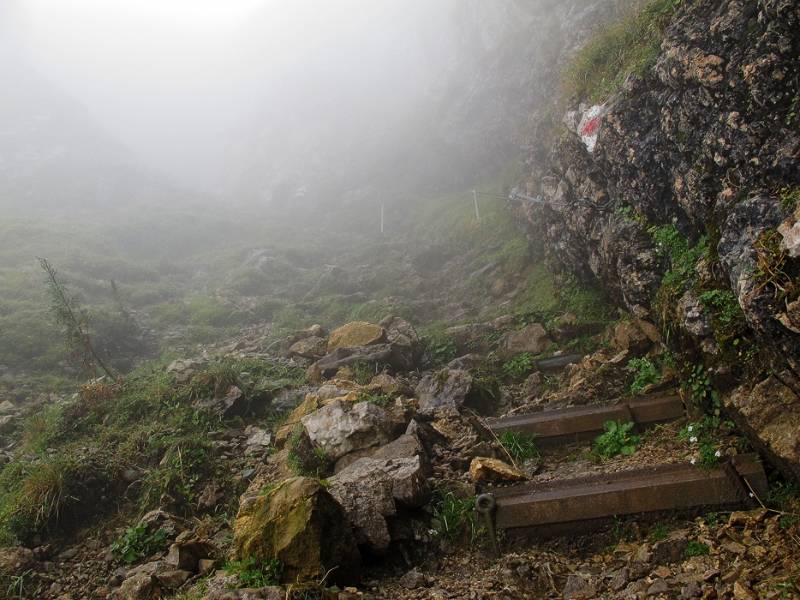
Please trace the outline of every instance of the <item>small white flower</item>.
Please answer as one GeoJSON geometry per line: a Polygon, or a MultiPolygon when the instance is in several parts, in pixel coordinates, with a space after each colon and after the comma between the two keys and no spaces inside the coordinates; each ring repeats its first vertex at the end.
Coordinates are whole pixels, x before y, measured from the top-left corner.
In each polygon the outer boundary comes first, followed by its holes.
{"type": "Polygon", "coordinates": [[[715,457],[719,458],[720,456],[721,458],[722,454],[720,450],[717,450],[715,453],[715,457]]]}
{"type": "Polygon", "coordinates": [[[688,425],[687,427],[687,431],[690,432],[694,431],[693,430],[693,425],[688,425]]]}
{"type": "Polygon", "coordinates": [[[694,465],[696,464],[696,460],[695,458],[691,458],[690,460],[690,464],[694,465]]]}
{"type": "Polygon", "coordinates": [[[750,492],[749,495],[750,498],[754,498],[755,496],[753,492],[750,492]]]}
{"type": "Polygon", "coordinates": [[[698,440],[699,439],[695,436],[693,436],[689,438],[691,443],[696,443],[698,440]]]}

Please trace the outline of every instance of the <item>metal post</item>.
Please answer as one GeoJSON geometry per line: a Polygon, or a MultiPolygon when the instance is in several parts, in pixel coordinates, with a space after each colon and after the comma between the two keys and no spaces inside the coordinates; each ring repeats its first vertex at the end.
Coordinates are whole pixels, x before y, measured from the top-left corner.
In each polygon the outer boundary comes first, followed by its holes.
{"type": "Polygon", "coordinates": [[[380,221],[380,227],[381,233],[383,236],[384,232],[384,204],[381,204],[380,221]]]}
{"type": "Polygon", "coordinates": [[[478,194],[477,190],[473,189],[473,195],[474,203],[475,215],[476,219],[480,224],[480,215],[478,201],[478,194]]]}

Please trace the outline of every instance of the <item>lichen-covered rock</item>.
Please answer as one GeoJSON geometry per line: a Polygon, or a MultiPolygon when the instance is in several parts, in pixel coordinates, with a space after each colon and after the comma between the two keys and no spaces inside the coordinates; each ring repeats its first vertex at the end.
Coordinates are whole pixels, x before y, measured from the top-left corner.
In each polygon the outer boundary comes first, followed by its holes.
{"type": "MultiPolygon", "coordinates": [[[[595,151],[590,154],[574,133],[564,133],[550,150],[548,161],[533,160],[528,194],[541,194],[545,204],[521,203],[514,209],[530,227],[532,237],[543,239],[546,253],[559,278],[576,277],[592,287],[601,287],[618,306],[671,332],[668,343],[690,362],[712,364],[727,380],[716,382],[728,389],[742,383],[739,379],[746,373],[732,347],[745,341],[749,351],[779,372],[785,368],[800,373],[800,289],[795,282],[800,271],[800,237],[794,205],[800,184],[797,160],[800,144],[796,103],[800,95],[800,4],[784,0],[761,4],[736,0],[681,3],[665,32],[654,68],[628,78],[620,89],[606,100],[595,151]],[[664,241],[657,247],[652,233],[672,229],[679,238],[675,247],[664,241]],[[679,247],[694,248],[703,242],[708,248],[692,257],[679,247]]],[[[757,411],[746,411],[743,403],[738,420],[755,445],[767,448],[773,443],[757,411]]]]}
{"type": "Polygon", "coordinates": [[[279,559],[283,567],[283,581],[290,582],[320,580],[330,571],[329,579],[343,585],[358,580],[361,560],[354,537],[342,508],[318,480],[302,477],[295,477],[286,480],[265,494],[243,498],[234,525],[234,556],[238,559],[254,558],[264,560],[279,559]]]}
{"type": "Polygon", "coordinates": [[[386,337],[386,332],[384,328],[378,325],[365,322],[352,322],[338,328],[331,332],[327,346],[327,352],[329,353],[339,348],[351,348],[367,346],[385,341],[386,337]]]}

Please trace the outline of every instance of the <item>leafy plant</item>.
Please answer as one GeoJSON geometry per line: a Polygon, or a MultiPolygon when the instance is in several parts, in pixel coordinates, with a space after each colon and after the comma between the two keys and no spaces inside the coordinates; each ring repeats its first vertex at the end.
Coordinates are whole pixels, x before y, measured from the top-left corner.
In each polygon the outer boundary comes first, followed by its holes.
{"type": "Polygon", "coordinates": [[[287,463],[294,474],[303,476],[318,477],[331,466],[331,460],[324,448],[318,447],[312,447],[308,439],[304,434],[304,430],[301,424],[297,424],[293,430],[289,438],[287,443],[289,450],[287,458],[287,463]]]}
{"type": "Polygon", "coordinates": [[[774,480],[770,482],[770,486],[767,494],[765,500],[768,506],[777,508],[782,511],[791,511],[800,500],[800,485],[792,482],[781,480],[774,480]]]}
{"type": "Polygon", "coordinates": [[[668,532],[668,528],[667,524],[663,523],[655,523],[649,533],[648,538],[651,542],[654,542],[666,539],[668,532]]]}
{"type": "Polygon", "coordinates": [[[477,531],[475,519],[475,497],[461,498],[450,491],[438,492],[433,504],[433,529],[438,535],[448,539],[453,539],[460,534],[467,533],[472,541],[477,531]]]}
{"type": "Polygon", "coordinates": [[[698,463],[700,467],[707,469],[715,468],[719,464],[722,453],[712,441],[702,441],[699,445],[698,449],[699,457],[698,463]]]}
{"type": "Polygon", "coordinates": [[[745,326],[745,319],[744,314],[739,304],[737,296],[730,290],[711,289],[703,292],[699,295],[699,299],[707,309],[711,312],[716,329],[725,335],[729,336],[734,335],[745,326]]]}
{"type": "Polygon", "coordinates": [[[274,558],[266,561],[260,561],[254,557],[250,557],[239,561],[230,561],[225,566],[226,571],[236,575],[242,587],[247,588],[259,588],[276,585],[280,582],[282,571],[282,565],[280,561],[274,558]]]}
{"type": "Polygon", "coordinates": [[[793,514],[786,514],[781,516],[779,520],[779,524],[780,528],[785,530],[790,529],[796,525],[800,522],[800,516],[793,514]]]}
{"type": "Polygon", "coordinates": [[[692,464],[697,464],[703,468],[712,468],[718,465],[722,456],[715,439],[715,434],[724,427],[729,429],[734,426],[728,422],[723,423],[719,417],[710,415],[697,422],[689,423],[680,430],[678,434],[679,439],[686,442],[693,448],[697,448],[697,458],[692,458],[692,464]]]}
{"type": "Polygon", "coordinates": [[[430,367],[438,367],[448,363],[456,357],[457,351],[454,341],[443,329],[434,329],[422,336],[422,341],[424,349],[423,361],[430,367]]]}
{"type": "Polygon", "coordinates": [[[164,548],[167,538],[166,532],[162,529],[150,532],[148,528],[148,524],[142,522],[127,529],[121,537],[112,544],[111,548],[112,552],[124,562],[128,564],[132,564],[164,548]]]}
{"type": "Polygon", "coordinates": [[[522,462],[539,456],[539,452],[535,442],[534,436],[510,431],[503,431],[498,438],[500,443],[513,458],[515,461],[522,462]]]}
{"type": "Polygon", "coordinates": [[[698,364],[692,366],[689,372],[688,380],[685,385],[691,394],[693,400],[700,406],[713,411],[716,416],[718,416],[719,410],[719,400],[716,391],[713,389],[709,373],[702,365],[698,364]]]}
{"type": "Polygon", "coordinates": [[[508,376],[515,379],[519,379],[527,374],[533,369],[534,363],[533,357],[530,353],[526,352],[517,355],[505,362],[502,367],[503,372],[508,376]]]}
{"type": "Polygon", "coordinates": [[[780,203],[782,208],[787,211],[791,211],[794,210],[800,201],[800,186],[792,188],[790,187],[784,187],[779,190],[778,194],[780,203]]]}
{"type": "Polygon", "coordinates": [[[377,373],[377,367],[376,363],[358,362],[351,365],[350,367],[352,371],[355,382],[364,385],[368,384],[377,373]]]}
{"type": "Polygon", "coordinates": [[[648,358],[634,358],[629,361],[627,365],[628,369],[634,373],[634,379],[629,388],[633,394],[640,394],[647,386],[658,382],[661,376],[655,364],[648,358]]]}
{"type": "Polygon", "coordinates": [[[710,552],[710,548],[704,543],[700,542],[696,540],[690,540],[687,545],[686,549],[684,551],[684,557],[689,558],[699,556],[708,555],[710,552]]]}
{"type": "Polygon", "coordinates": [[[682,235],[674,224],[650,227],[648,230],[660,255],[668,257],[670,261],[670,268],[665,275],[662,281],[663,285],[671,287],[683,287],[693,276],[697,261],[708,252],[708,243],[706,237],[701,237],[696,245],[691,246],[687,238],[682,235]]]}
{"type": "Polygon", "coordinates": [[[633,422],[624,423],[613,421],[607,421],[604,425],[605,432],[596,438],[594,444],[594,451],[602,458],[607,459],[621,454],[627,456],[634,453],[638,444],[640,443],[640,436],[631,433],[634,426],[633,422]]]}
{"type": "Polygon", "coordinates": [[[357,396],[358,402],[366,402],[383,407],[388,405],[392,402],[393,398],[391,394],[386,394],[361,390],[357,396]]]}

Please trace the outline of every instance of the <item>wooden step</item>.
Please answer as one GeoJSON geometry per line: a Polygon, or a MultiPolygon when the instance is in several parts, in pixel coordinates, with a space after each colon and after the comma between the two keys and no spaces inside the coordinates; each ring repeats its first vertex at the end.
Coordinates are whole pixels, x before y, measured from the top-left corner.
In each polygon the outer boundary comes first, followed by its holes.
{"type": "Polygon", "coordinates": [[[666,465],[650,468],[535,484],[523,484],[494,490],[477,498],[479,507],[494,506],[495,525],[501,529],[533,528],[560,525],[560,532],[584,530],[587,523],[617,516],[703,508],[733,508],[751,503],[750,488],[760,497],[767,492],[767,478],[760,462],[755,455],[743,455],[727,461],[717,468],[705,469],[688,464],[666,465]]]}
{"type": "Polygon", "coordinates": [[[637,430],[641,431],[652,425],[668,422],[680,418],[684,415],[684,407],[680,396],[674,393],[661,393],[632,399],[610,405],[566,408],[488,420],[488,424],[495,433],[499,434],[508,431],[528,434],[535,437],[537,445],[543,446],[563,444],[591,439],[603,432],[603,424],[609,421],[634,422],[637,430]]]}

